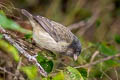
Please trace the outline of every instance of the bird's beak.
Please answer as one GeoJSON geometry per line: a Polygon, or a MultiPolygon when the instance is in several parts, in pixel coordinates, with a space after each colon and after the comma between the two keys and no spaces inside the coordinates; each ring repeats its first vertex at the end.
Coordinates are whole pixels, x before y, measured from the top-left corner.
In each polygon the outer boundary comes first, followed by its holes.
{"type": "Polygon", "coordinates": [[[73,59],[74,57],[74,61],[76,61],[78,57],[77,54],[74,54],[73,59]]]}

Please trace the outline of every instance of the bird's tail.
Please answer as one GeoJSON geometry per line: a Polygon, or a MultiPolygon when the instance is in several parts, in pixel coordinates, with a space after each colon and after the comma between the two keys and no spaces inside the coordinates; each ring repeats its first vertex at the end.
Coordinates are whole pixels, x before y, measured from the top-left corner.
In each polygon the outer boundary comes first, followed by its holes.
{"type": "Polygon", "coordinates": [[[31,15],[27,10],[23,9],[21,9],[21,13],[25,15],[27,17],[29,18],[27,19],[33,19],[32,13],[31,15]]]}
{"type": "Polygon", "coordinates": [[[21,8],[21,13],[27,17],[32,25],[32,27],[37,27],[35,25],[36,21],[34,20],[34,16],[27,11],[28,10],[22,9],[21,8]]]}

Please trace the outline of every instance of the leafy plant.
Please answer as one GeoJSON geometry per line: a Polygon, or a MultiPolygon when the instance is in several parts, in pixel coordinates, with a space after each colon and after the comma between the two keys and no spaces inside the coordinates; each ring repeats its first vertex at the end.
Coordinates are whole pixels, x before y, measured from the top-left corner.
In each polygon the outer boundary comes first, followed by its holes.
{"type": "Polygon", "coordinates": [[[68,70],[65,72],[65,80],[84,80],[84,79],[80,72],[76,69],[71,67],[67,67],[66,69],[68,70]]]}
{"type": "Polygon", "coordinates": [[[23,28],[15,22],[13,20],[9,19],[5,16],[5,14],[1,9],[0,11],[0,25],[5,28],[8,29],[15,30],[26,34],[30,34],[33,33],[29,30],[23,28]]]}
{"type": "Polygon", "coordinates": [[[15,47],[14,47],[4,40],[0,39],[0,49],[1,49],[6,52],[12,54],[12,55],[14,59],[14,60],[18,62],[20,58],[19,57],[19,53],[15,47]]]}
{"type": "Polygon", "coordinates": [[[51,60],[49,60],[40,53],[38,53],[37,59],[38,61],[45,70],[46,72],[50,73],[52,71],[53,67],[53,61],[51,60]]]}
{"type": "Polygon", "coordinates": [[[33,65],[29,66],[27,66],[21,67],[21,72],[22,70],[25,74],[26,72],[26,74],[30,80],[35,80],[37,77],[37,68],[33,65]]]}
{"type": "Polygon", "coordinates": [[[106,55],[109,56],[115,55],[118,51],[113,47],[115,46],[104,44],[106,43],[102,43],[101,45],[100,43],[99,49],[101,53],[106,55]]]}

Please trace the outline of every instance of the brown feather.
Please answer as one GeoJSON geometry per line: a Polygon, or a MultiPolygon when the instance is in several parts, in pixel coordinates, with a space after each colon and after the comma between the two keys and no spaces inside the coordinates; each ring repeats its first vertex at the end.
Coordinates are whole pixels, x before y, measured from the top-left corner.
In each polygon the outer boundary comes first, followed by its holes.
{"type": "Polygon", "coordinates": [[[64,26],[60,24],[55,22],[56,21],[53,21],[41,16],[35,16],[34,19],[40,24],[43,29],[45,29],[46,33],[47,31],[51,37],[54,38],[55,41],[57,42],[64,41],[68,43],[71,43],[73,40],[73,35],[71,31],[67,28],[64,26]]]}

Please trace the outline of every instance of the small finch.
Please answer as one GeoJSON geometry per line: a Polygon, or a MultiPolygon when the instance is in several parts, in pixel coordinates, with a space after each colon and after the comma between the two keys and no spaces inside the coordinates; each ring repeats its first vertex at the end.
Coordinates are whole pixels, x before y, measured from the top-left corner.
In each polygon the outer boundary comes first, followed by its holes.
{"type": "Polygon", "coordinates": [[[33,28],[33,39],[36,43],[38,46],[51,51],[54,52],[55,52],[65,55],[72,57],[74,57],[72,58],[76,61],[78,56],[80,55],[81,51],[81,46],[80,42],[76,36],[66,27],[61,24],[54,21],[53,21],[41,16],[34,16],[24,9],[21,10],[22,14],[24,14],[28,18],[33,28]]]}

